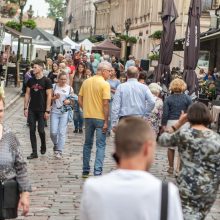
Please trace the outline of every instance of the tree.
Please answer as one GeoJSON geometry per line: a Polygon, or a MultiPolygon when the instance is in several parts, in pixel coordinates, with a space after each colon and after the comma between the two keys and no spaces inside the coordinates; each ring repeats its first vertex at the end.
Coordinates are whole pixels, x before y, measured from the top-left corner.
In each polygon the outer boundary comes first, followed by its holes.
{"type": "Polygon", "coordinates": [[[63,18],[64,17],[65,9],[64,11],[65,5],[65,4],[64,0],[45,0],[49,5],[49,10],[48,17],[53,18],[53,19],[61,17],[63,18]]]}

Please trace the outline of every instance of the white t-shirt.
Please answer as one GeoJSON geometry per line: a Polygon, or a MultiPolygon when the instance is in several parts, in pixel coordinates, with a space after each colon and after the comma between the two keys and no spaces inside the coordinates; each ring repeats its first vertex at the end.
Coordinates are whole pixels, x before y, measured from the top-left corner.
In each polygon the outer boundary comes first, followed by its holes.
{"type": "Polygon", "coordinates": [[[60,98],[53,101],[52,108],[52,112],[56,113],[60,113],[61,112],[60,109],[63,105],[64,100],[66,100],[69,95],[72,95],[73,91],[72,87],[68,86],[70,85],[65,85],[65,87],[59,87],[59,85],[57,84],[53,84],[53,93],[56,94],[60,94],[60,98]]]}
{"type": "MultiPolygon", "coordinates": [[[[148,172],[140,171],[125,170],[119,169],[101,177],[94,177],[87,180],[84,187],[81,204],[81,220],[160,220],[161,204],[161,194],[162,182],[148,172]]],[[[169,191],[168,214],[168,220],[183,220],[182,210],[178,190],[175,184],[169,183],[169,191]]]]}

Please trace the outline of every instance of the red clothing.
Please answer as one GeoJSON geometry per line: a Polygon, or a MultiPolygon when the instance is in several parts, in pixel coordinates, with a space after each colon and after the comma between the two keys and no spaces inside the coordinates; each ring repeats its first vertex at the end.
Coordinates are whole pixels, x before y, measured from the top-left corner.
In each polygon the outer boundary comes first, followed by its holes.
{"type": "Polygon", "coordinates": [[[73,74],[76,68],[74,67],[76,66],[71,65],[67,66],[69,67],[71,71],[70,70],[70,74],[73,74]]]}

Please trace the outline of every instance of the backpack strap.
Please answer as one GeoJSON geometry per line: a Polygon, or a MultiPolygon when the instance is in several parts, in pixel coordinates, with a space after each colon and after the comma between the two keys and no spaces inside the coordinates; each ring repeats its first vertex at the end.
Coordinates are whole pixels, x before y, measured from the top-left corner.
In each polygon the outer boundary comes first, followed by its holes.
{"type": "Polygon", "coordinates": [[[161,201],[161,215],[160,220],[167,220],[168,218],[168,183],[166,182],[162,182],[162,186],[161,201]]]}

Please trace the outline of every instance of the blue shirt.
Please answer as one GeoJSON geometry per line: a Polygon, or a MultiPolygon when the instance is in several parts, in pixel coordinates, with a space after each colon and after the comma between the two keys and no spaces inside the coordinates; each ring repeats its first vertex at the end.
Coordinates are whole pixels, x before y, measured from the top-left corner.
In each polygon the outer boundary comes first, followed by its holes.
{"type": "Polygon", "coordinates": [[[133,60],[128,60],[126,63],[125,67],[125,71],[127,71],[128,68],[132,66],[135,66],[135,61],[133,60]]]}
{"type": "MultiPolygon", "coordinates": [[[[106,81],[110,84],[111,89],[112,89],[116,90],[119,85],[120,85],[120,81],[118,79],[116,80],[115,80],[110,79],[106,81]]],[[[111,97],[113,100],[114,95],[115,94],[111,92],[111,97]]]]}
{"type": "Polygon", "coordinates": [[[146,117],[150,114],[153,109],[155,105],[155,99],[154,97],[147,86],[143,84],[138,82],[137,79],[131,78],[133,79],[128,79],[127,83],[120,84],[117,88],[113,101],[112,112],[112,123],[114,127],[117,123],[120,117],[125,116],[141,116],[146,117]]]}

